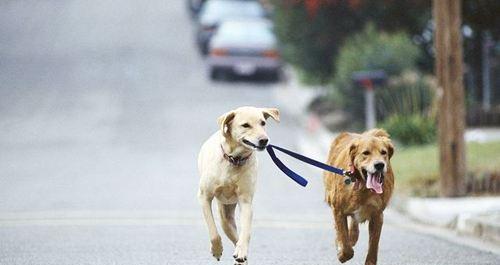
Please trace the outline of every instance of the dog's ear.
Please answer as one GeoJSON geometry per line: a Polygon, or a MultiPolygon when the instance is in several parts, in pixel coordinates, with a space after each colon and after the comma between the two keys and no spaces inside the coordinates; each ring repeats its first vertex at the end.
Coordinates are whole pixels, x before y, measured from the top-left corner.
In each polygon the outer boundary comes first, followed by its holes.
{"type": "Polygon", "coordinates": [[[276,108],[262,108],[262,111],[265,119],[268,119],[270,117],[274,119],[274,120],[278,122],[280,121],[279,116],[280,118],[280,113],[278,109],[276,108]]]}
{"type": "Polygon", "coordinates": [[[373,129],[366,132],[367,135],[371,135],[375,137],[384,137],[388,138],[391,136],[383,129],[376,128],[378,129],[373,129]]]}
{"type": "Polygon", "coordinates": [[[236,114],[234,111],[231,111],[224,114],[218,118],[218,123],[221,129],[221,131],[224,137],[229,137],[230,135],[230,123],[234,118],[236,114]]]}
{"type": "Polygon", "coordinates": [[[357,140],[354,140],[350,143],[349,148],[349,155],[350,161],[353,167],[354,165],[355,167],[354,162],[355,158],[359,144],[357,140]]]}
{"type": "Polygon", "coordinates": [[[384,141],[386,146],[388,150],[388,154],[390,160],[391,159],[394,153],[394,146],[389,138],[386,138],[384,141]]]}

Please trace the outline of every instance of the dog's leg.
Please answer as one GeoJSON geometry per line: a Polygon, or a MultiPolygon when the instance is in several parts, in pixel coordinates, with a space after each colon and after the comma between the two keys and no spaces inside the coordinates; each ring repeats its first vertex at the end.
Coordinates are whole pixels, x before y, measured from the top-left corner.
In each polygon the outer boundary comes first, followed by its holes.
{"type": "Polygon", "coordinates": [[[354,247],[358,240],[359,234],[359,225],[355,218],[351,216],[352,217],[347,217],[349,218],[348,222],[349,236],[349,241],[351,246],[354,247]]]}
{"type": "Polygon", "coordinates": [[[235,220],[235,212],[236,204],[224,204],[220,202],[218,202],[218,206],[221,219],[221,225],[224,231],[228,238],[232,241],[235,246],[239,238],[238,237],[237,230],[235,220]]]}
{"type": "Polygon", "coordinates": [[[366,258],[365,265],[375,265],[377,262],[378,248],[381,231],[383,223],[383,213],[379,213],[381,214],[376,214],[372,216],[369,222],[369,244],[368,253],[366,258]]]}
{"type": "Polygon", "coordinates": [[[337,251],[337,256],[340,262],[343,263],[349,260],[353,257],[354,253],[353,249],[349,242],[348,234],[347,217],[339,211],[333,210],[335,222],[337,248],[338,252],[337,251]]]}
{"type": "Polygon", "coordinates": [[[199,199],[202,207],[205,220],[207,224],[208,229],[211,242],[211,252],[214,258],[216,258],[219,262],[223,250],[221,238],[217,230],[212,211],[212,204],[213,196],[209,197],[208,196],[200,195],[199,199]]]}
{"type": "Polygon", "coordinates": [[[240,215],[240,232],[239,236],[233,256],[235,258],[236,264],[246,264],[248,253],[248,248],[250,239],[251,225],[253,213],[251,199],[245,199],[239,199],[240,215]]]}

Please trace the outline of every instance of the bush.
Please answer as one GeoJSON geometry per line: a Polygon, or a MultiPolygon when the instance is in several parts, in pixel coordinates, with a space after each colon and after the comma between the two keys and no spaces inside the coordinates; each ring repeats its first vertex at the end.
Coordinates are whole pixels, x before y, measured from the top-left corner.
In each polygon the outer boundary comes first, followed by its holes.
{"type": "Polygon", "coordinates": [[[341,104],[347,112],[351,113],[353,117],[364,117],[364,98],[362,88],[353,86],[351,78],[353,72],[369,70],[384,70],[390,76],[395,76],[400,75],[403,71],[415,68],[420,54],[419,48],[412,43],[408,35],[404,33],[398,33],[390,34],[377,31],[374,25],[369,23],[361,33],[357,34],[352,37],[348,38],[340,50],[339,56],[336,62],[336,69],[333,82],[333,95],[336,99],[337,104],[341,104]]]}
{"type": "Polygon", "coordinates": [[[435,96],[436,86],[434,78],[430,77],[425,77],[413,71],[406,71],[401,75],[390,79],[386,87],[376,90],[376,97],[377,119],[382,120],[395,114],[404,115],[408,115],[417,114],[427,116],[433,119],[436,115],[436,107],[435,96]]]}
{"type": "Polygon", "coordinates": [[[425,115],[421,115],[417,113],[408,115],[400,114],[395,114],[384,121],[381,125],[381,127],[386,129],[391,136],[395,139],[406,145],[416,145],[430,143],[434,141],[436,136],[436,124],[435,120],[425,115]]]}
{"type": "Polygon", "coordinates": [[[282,52],[285,60],[299,69],[301,74],[301,81],[313,84],[326,83],[330,80],[333,70],[333,60],[336,56],[340,47],[340,41],[344,39],[354,31],[359,30],[362,25],[360,21],[356,20],[354,15],[349,16],[346,14],[353,14],[354,11],[348,8],[345,3],[340,3],[339,6],[319,9],[313,17],[308,11],[304,2],[300,1],[289,3],[279,0],[275,0],[276,7],[274,14],[275,31],[282,45],[282,52]],[[344,21],[339,18],[343,13],[345,17],[344,21]]]}
{"type": "Polygon", "coordinates": [[[304,0],[267,0],[275,5],[273,17],[277,34],[283,46],[283,53],[286,60],[303,72],[303,79],[309,82],[320,82],[324,84],[330,81],[334,72],[336,59],[338,58],[339,50],[348,37],[361,31],[368,21],[374,21],[379,29],[391,32],[404,31],[415,37],[422,47],[423,60],[421,65],[426,69],[432,70],[432,58],[427,51],[432,44],[421,35],[431,19],[431,9],[428,1],[405,0],[401,1],[369,1],[365,0],[349,1],[318,0],[314,1],[304,0]]]}
{"type": "Polygon", "coordinates": [[[380,126],[385,128],[397,140],[406,145],[426,144],[434,141],[436,136],[436,118],[437,107],[435,99],[435,82],[433,78],[427,77],[423,77],[417,73],[413,72],[406,72],[401,75],[390,79],[387,88],[378,90],[376,94],[376,99],[377,113],[379,120],[384,120],[380,126]]]}

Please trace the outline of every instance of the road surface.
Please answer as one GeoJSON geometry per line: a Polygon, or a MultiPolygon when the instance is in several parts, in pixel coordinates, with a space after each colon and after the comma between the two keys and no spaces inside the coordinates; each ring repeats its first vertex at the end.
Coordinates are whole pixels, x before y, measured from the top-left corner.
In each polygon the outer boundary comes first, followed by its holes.
{"type": "MultiPolygon", "coordinates": [[[[240,105],[280,106],[275,93],[283,85],[244,81],[214,84],[207,79],[203,61],[195,50],[192,25],[185,11],[184,1],[80,0],[0,1],[0,264],[12,265],[37,264],[217,264],[209,253],[208,237],[195,196],[197,188],[196,157],[200,145],[217,127],[216,118],[221,114],[240,105]]],[[[320,173],[293,164],[312,181],[306,189],[299,187],[280,174],[265,155],[260,153],[261,164],[255,206],[255,224],[249,258],[250,264],[291,264],[295,265],[338,264],[333,246],[333,233],[329,208],[323,203],[320,173]]],[[[387,218],[380,245],[380,264],[500,264],[499,256],[401,226],[400,221],[387,218]]],[[[268,132],[273,142],[294,148],[302,127],[284,113],[280,125],[269,122],[268,132]]],[[[351,264],[362,264],[366,250],[366,228],[355,251],[356,255],[351,264]]],[[[226,239],[221,264],[232,264],[232,248],[226,239]]]]}

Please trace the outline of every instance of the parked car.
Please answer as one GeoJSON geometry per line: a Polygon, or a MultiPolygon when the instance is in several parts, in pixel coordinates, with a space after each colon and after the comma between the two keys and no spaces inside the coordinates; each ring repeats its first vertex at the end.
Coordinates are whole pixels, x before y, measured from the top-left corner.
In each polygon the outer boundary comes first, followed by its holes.
{"type": "Polygon", "coordinates": [[[208,0],[203,6],[200,12],[198,20],[197,37],[197,42],[200,52],[204,55],[206,55],[208,51],[208,43],[219,25],[221,23],[225,20],[235,18],[263,18],[266,16],[266,12],[262,5],[257,1],[231,0],[208,0]]]}
{"type": "Polygon", "coordinates": [[[265,74],[276,80],[279,79],[282,66],[282,62],[278,48],[277,38],[274,35],[271,22],[263,19],[240,19],[238,20],[227,20],[223,22],[210,42],[209,49],[209,54],[207,60],[210,78],[214,80],[226,74],[235,74],[245,76],[257,74],[265,74]]]}
{"type": "Polygon", "coordinates": [[[187,0],[187,6],[191,16],[194,18],[197,17],[203,5],[207,0],[187,0]]]}

